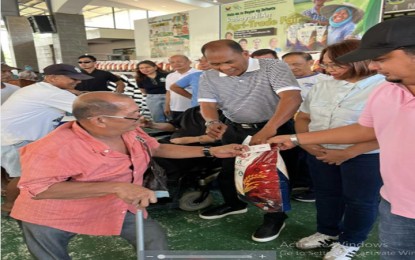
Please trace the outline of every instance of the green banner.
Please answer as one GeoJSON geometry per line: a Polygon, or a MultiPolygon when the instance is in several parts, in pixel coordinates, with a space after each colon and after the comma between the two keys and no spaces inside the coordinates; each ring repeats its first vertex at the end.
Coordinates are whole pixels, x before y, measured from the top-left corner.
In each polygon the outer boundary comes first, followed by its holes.
{"type": "Polygon", "coordinates": [[[382,0],[297,0],[249,0],[221,6],[221,38],[232,39],[240,43],[243,48],[251,52],[259,49],[268,48],[278,52],[301,51],[319,51],[329,44],[335,43],[345,39],[360,38],[367,29],[380,21],[383,2],[382,0]]]}
{"type": "Polygon", "coordinates": [[[180,13],[172,15],[167,15],[148,19],[149,26],[150,32],[149,30],[151,53],[151,58],[168,57],[178,54],[189,55],[189,27],[188,22],[189,18],[189,14],[187,13],[180,13]]]}

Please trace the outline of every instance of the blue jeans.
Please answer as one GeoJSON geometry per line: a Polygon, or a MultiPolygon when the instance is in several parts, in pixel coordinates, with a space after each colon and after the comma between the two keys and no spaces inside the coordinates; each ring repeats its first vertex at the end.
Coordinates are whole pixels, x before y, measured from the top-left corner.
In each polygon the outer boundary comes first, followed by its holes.
{"type": "Polygon", "coordinates": [[[164,113],[165,103],[165,94],[147,94],[146,101],[146,103],[148,107],[154,122],[166,122],[167,119],[164,113]]]}
{"type": "Polygon", "coordinates": [[[348,160],[339,165],[330,165],[321,161],[317,160],[314,156],[308,155],[308,160],[310,172],[315,189],[316,198],[317,220],[317,231],[323,234],[334,236],[339,235],[339,243],[351,246],[360,246],[367,236],[376,220],[380,198],[379,191],[382,184],[379,168],[379,154],[364,154],[348,160]]]}
{"type": "Polygon", "coordinates": [[[406,260],[415,259],[415,219],[408,218],[396,215],[391,212],[391,204],[382,198],[379,208],[380,223],[379,224],[379,240],[381,247],[381,260],[406,260]]]}
{"type": "MultiPolygon", "coordinates": [[[[77,234],[45,226],[30,223],[21,221],[21,224],[26,244],[30,252],[36,259],[47,260],[69,260],[71,259],[67,251],[67,247],[70,240],[77,234]]],[[[158,223],[154,220],[148,218],[144,220],[144,240],[145,250],[152,250],[157,251],[168,250],[166,236],[164,231],[158,223]]],[[[136,245],[136,234],[135,215],[128,211],[125,218],[120,236],[126,240],[135,247],[136,245]]]]}

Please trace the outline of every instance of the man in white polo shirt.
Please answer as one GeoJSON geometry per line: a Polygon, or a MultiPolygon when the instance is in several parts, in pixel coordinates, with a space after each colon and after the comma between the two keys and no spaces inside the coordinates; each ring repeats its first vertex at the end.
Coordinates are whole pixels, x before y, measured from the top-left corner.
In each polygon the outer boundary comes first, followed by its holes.
{"type": "MultiPolygon", "coordinates": [[[[186,110],[191,107],[191,99],[187,98],[172,91],[170,91],[170,86],[177,81],[182,78],[190,74],[199,71],[190,67],[191,62],[187,56],[183,55],[174,55],[169,58],[170,65],[175,71],[166,76],[166,101],[165,114],[174,119],[175,119],[186,110]]],[[[184,89],[190,93],[192,93],[191,87],[189,87],[184,89]]]]}

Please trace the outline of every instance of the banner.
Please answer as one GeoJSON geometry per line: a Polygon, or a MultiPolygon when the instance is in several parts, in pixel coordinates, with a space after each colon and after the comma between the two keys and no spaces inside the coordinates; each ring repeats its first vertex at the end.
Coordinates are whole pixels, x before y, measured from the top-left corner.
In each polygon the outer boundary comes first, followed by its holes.
{"type": "Polygon", "coordinates": [[[341,0],[249,0],[221,6],[221,38],[234,40],[240,43],[243,48],[251,53],[256,50],[265,48],[272,49],[278,52],[305,51],[319,51],[329,44],[352,38],[360,38],[366,30],[380,21],[381,17],[383,0],[351,0],[347,1],[341,0]]]}
{"type": "Polygon", "coordinates": [[[151,58],[167,57],[178,54],[189,55],[189,27],[188,22],[189,18],[189,14],[187,13],[180,13],[151,18],[148,19],[149,26],[149,30],[151,53],[151,58]]]}
{"type": "Polygon", "coordinates": [[[384,13],[388,14],[391,13],[397,13],[402,12],[415,11],[415,0],[386,0],[384,11],[384,13]]]}

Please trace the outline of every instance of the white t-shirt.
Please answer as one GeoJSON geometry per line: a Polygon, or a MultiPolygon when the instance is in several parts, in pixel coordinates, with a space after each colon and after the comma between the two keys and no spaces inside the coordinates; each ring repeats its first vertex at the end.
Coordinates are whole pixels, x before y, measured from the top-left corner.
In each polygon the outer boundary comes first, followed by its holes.
{"type": "Polygon", "coordinates": [[[1,91],[1,104],[2,104],[16,91],[20,89],[18,86],[6,83],[2,83],[5,85],[5,88],[2,88],[1,91]]]}
{"type": "Polygon", "coordinates": [[[1,107],[1,146],[10,145],[18,143],[24,140],[32,141],[37,140],[53,130],[58,124],[62,116],[67,112],[72,112],[72,104],[76,96],[68,91],[59,88],[45,82],[39,82],[23,88],[18,91],[7,100],[1,107]]]}
{"type": "MultiPolygon", "coordinates": [[[[191,107],[191,99],[186,98],[172,91],[170,91],[170,86],[177,81],[185,76],[198,71],[200,71],[193,68],[192,68],[186,72],[182,74],[176,71],[167,75],[166,80],[166,90],[171,92],[170,93],[170,109],[171,111],[182,112],[186,110],[191,107]]],[[[189,87],[184,89],[188,92],[192,94],[192,89],[193,88],[189,87]]]]}
{"type": "Polygon", "coordinates": [[[301,90],[301,94],[303,101],[313,86],[320,81],[332,79],[332,77],[328,75],[320,73],[318,73],[300,78],[296,78],[300,86],[301,90]]]}

